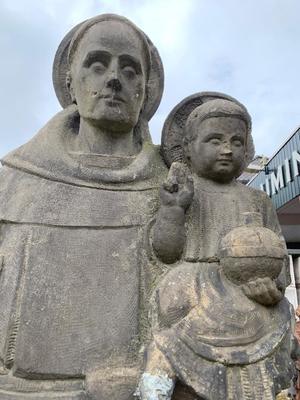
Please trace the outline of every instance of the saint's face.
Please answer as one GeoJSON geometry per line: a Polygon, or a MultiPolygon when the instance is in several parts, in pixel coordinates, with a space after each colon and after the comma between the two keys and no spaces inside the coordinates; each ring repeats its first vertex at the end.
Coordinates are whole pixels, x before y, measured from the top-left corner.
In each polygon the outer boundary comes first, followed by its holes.
{"type": "Polygon", "coordinates": [[[214,117],[203,120],[199,125],[195,120],[192,129],[197,130],[193,133],[194,139],[188,145],[188,152],[190,156],[190,161],[193,171],[199,175],[219,182],[229,182],[241,172],[241,168],[244,162],[247,131],[245,122],[240,119],[231,117],[214,117]]]}
{"type": "Polygon", "coordinates": [[[129,132],[136,124],[145,98],[146,72],[145,57],[143,57],[143,48],[141,40],[133,29],[118,21],[106,21],[97,24],[90,28],[84,35],[79,44],[74,57],[71,70],[72,82],[71,86],[79,111],[80,116],[93,124],[109,131],[122,132],[129,132]]]}

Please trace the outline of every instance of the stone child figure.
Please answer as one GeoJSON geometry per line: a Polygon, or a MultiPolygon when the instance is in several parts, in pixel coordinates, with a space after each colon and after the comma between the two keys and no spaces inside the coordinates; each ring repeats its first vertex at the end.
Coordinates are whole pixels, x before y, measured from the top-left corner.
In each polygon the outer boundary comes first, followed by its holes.
{"type": "MultiPolygon", "coordinates": [[[[283,388],[288,387],[291,376],[292,364],[290,357],[291,335],[289,304],[284,297],[284,291],[289,282],[285,246],[271,202],[264,193],[245,186],[235,181],[253,155],[250,117],[244,107],[231,99],[215,98],[191,110],[183,102],[170,114],[173,119],[187,111],[183,142],[185,158],[192,174],[194,189],[179,163],[173,164],[167,181],[161,190],[161,205],[153,231],[153,247],[158,257],[165,263],[175,263],[156,287],[152,300],[152,328],[153,340],[148,347],[145,370],[138,387],[137,393],[142,400],[168,399],[243,400],[272,400],[283,388]]],[[[199,94],[197,102],[203,97],[199,94]]]]}
{"type": "Polygon", "coordinates": [[[158,146],[152,145],[148,124],[160,101],[163,87],[163,69],[157,50],[143,32],[125,18],[109,14],[92,18],[77,26],[67,34],[59,47],[54,63],[53,75],[56,92],[64,110],[53,117],[33,139],[5,157],[0,173],[0,320],[0,400],[47,399],[81,400],[94,399],[127,400],[132,398],[141,372],[140,348],[146,335],[145,310],[148,303],[149,284],[160,272],[148,260],[144,244],[147,240],[148,224],[156,213],[159,188],[167,173],[167,168],[160,156],[158,146]]]}

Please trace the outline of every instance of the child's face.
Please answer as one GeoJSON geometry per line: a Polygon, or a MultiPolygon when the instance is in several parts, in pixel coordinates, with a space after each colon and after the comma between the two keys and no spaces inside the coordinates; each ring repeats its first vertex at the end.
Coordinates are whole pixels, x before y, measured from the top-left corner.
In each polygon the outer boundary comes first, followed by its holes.
{"type": "Polygon", "coordinates": [[[244,121],[238,118],[230,117],[211,117],[197,124],[197,120],[194,121],[193,128],[194,132],[191,132],[194,138],[188,145],[187,151],[189,153],[192,170],[198,175],[220,182],[230,182],[239,173],[244,161],[247,132],[246,125],[244,121]]]}

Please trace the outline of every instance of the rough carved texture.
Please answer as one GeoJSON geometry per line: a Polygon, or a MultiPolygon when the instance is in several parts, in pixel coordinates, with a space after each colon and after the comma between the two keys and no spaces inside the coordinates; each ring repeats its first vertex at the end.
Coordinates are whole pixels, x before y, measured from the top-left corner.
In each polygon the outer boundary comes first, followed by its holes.
{"type": "Polygon", "coordinates": [[[275,213],[269,200],[264,194],[239,185],[234,179],[250,159],[254,150],[250,132],[251,120],[244,106],[229,96],[210,92],[193,95],[179,104],[169,116],[164,128],[161,159],[159,148],[151,143],[148,122],[159,105],[163,87],[163,72],[160,57],[150,40],[134,25],[123,17],[107,14],[85,21],[70,31],[62,41],[54,61],[53,78],[56,93],[65,109],[52,118],[31,141],[3,158],[0,177],[0,399],[132,400],[135,392],[143,400],[272,400],[289,382],[292,366],[290,357],[291,335],[289,305],[282,295],[289,281],[285,260],[286,255],[275,213]],[[236,229],[245,223],[245,213],[261,215],[260,229],[249,225],[242,229],[271,231],[277,248],[275,266],[263,244],[259,252],[255,241],[246,242],[241,239],[236,247],[236,229]],[[148,348],[146,366],[142,365],[144,348],[148,348]],[[164,160],[171,167],[168,177],[164,160]],[[138,385],[140,376],[149,377],[143,382],[138,385]]]}

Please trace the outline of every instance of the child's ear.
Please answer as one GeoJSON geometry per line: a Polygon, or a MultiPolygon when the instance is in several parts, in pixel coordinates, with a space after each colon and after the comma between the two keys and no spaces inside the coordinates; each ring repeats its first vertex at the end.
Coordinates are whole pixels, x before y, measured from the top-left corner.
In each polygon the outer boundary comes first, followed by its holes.
{"type": "Polygon", "coordinates": [[[182,142],[183,144],[183,151],[185,159],[188,161],[190,160],[190,151],[189,140],[185,137],[184,137],[182,142]]]}

